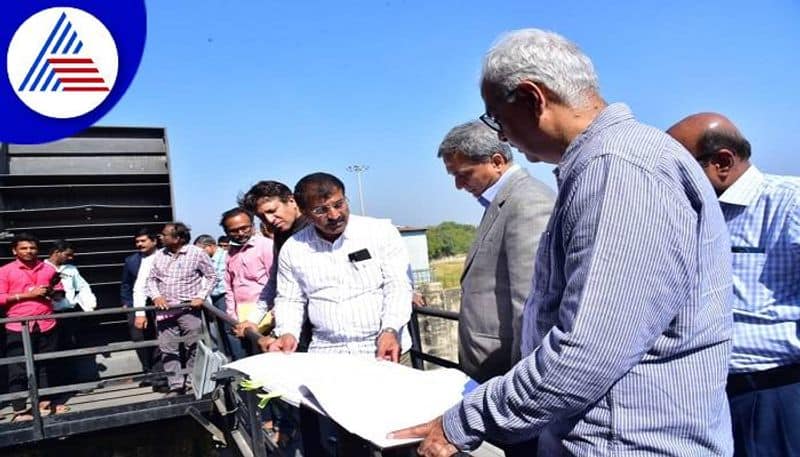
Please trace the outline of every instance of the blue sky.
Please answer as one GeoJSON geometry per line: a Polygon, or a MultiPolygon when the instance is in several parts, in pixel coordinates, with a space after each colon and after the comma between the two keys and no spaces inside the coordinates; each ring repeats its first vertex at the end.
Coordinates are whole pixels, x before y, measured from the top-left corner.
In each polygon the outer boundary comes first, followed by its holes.
{"type": "MultiPolygon", "coordinates": [[[[148,1],[148,35],[143,60],[131,87],[121,101],[98,125],[162,126],[167,127],[177,216],[199,232],[220,233],[216,224],[220,213],[235,204],[236,195],[260,179],[277,179],[292,186],[304,174],[323,170],[340,176],[347,186],[354,211],[358,208],[356,178],[345,170],[349,164],[366,164],[371,168],[363,177],[366,214],[391,218],[399,225],[431,225],[447,220],[477,224],[482,210],[468,193],[456,190],[435,153],[443,136],[453,125],[473,119],[484,110],[477,86],[482,56],[499,35],[508,30],[535,27],[556,31],[578,43],[594,62],[606,101],[628,103],[641,121],[663,129],[691,112],[714,110],[727,114],[753,143],[753,160],[764,172],[800,175],[800,162],[796,158],[800,96],[796,83],[800,62],[800,3],[795,0],[734,1],[608,2],[563,0],[558,2],[416,1],[284,2],[256,0],[229,2],[220,0],[148,1]]],[[[554,187],[550,165],[527,163],[520,153],[514,157],[538,177],[554,187]]]]}

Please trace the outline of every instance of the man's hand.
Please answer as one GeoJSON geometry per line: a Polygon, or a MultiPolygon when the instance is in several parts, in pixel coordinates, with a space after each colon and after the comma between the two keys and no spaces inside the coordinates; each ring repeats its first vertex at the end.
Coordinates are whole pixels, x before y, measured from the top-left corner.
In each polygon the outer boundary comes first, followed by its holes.
{"type": "Polygon", "coordinates": [[[47,296],[50,292],[47,286],[34,286],[29,288],[27,294],[20,294],[20,296],[27,295],[28,298],[43,298],[47,296]]]}
{"type": "Polygon", "coordinates": [[[259,334],[259,330],[257,325],[248,321],[240,322],[240,323],[233,327],[233,332],[236,336],[240,338],[244,338],[247,330],[249,328],[259,334]]]}
{"type": "Polygon", "coordinates": [[[164,309],[164,310],[168,309],[168,306],[165,298],[160,296],[153,299],[152,302],[155,307],[159,309],[164,309]]]}
{"type": "Polygon", "coordinates": [[[447,439],[444,433],[442,417],[440,416],[426,423],[393,432],[387,436],[391,439],[424,438],[417,450],[418,455],[428,457],[449,457],[459,452],[457,448],[451,443],[447,439]]]}
{"type": "Polygon", "coordinates": [[[263,352],[268,352],[270,351],[270,347],[276,340],[276,339],[270,336],[261,336],[258,341],[258,345],[262,353],[263,352]]]}
{"type": "Polygon", "coordinates": [[[134,327],[137,329],[143,330],[147,328],[147,317],[145,316],[136,316],[134,322],[134,327]]]}
{"type": "Polygon", "coordinates": [[[198,308],[202,307],[205,301],[204,299],[200,298],[195,298],[190,301],[190,306],[193,308],[198,308]]]}
{"type": "Polygon", "coordinates": [[[298,346],[298,342],[296,338],[291,334],[287,333],[274,340],[268,347],[268,352],[281,352],[288,353],[295,352],[298,346]]]}
{"type": "Polygon", "coordinates": [[[389,360],[393,362],[398,362],[400,353],[400,345],[398,341],[396,332],[384,330],[380,334],[376,343],[377,348],[376,353],[376,358],[382,360],[389,360]]]}

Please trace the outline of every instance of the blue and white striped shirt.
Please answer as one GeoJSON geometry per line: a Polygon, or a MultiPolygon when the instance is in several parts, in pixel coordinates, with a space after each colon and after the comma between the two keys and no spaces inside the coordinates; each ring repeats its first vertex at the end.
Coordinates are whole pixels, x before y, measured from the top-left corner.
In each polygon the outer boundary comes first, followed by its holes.
{"type": "Polygon", "coordinates": [[[798,336],[798,322],[800,318],[800,179],[764,174],[751,165],[746,172],[720,196],[719,200],[731,235],[733,256],[734,294],[733,310],[734,320],[734,344],[730,372],[737,373],[761,371],[785,365],[800,363],[800,340],[798,336]]]}
{"type": "Polygon", "coordinates": [[[556,205],[538,250],[533,288],[523,315],[522,360],[507,374],[484,383],[443,416],[446,436],[460,448],[470,449],[486,438],[499,442],[519,442],[539,436],[539,455],[618,456],[691,456],[730,455],[733,447],[725,385],[731,345],[731,279],[729,238],[715,194],[698,164],[679,144],[662,132],[637,122],[625,104],[609,105],[568,147],[557,170],[558,194],[556,205]]]}

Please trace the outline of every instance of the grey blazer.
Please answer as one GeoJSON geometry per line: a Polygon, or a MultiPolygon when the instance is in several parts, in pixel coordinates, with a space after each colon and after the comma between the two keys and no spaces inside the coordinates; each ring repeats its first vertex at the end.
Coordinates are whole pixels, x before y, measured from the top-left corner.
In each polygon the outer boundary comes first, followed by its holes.
{"type": "Polygon", "coordinates": [[[464,372],[480,382],[505,373],[520,359],[521,322],[524,304],[531,289],[535,257],[540,237],[548,222],[555,200],[555,193],[542,182],[534,179],[523,169],[514,170],[487,209],[477,230],[477,236],[467,256],[461,280],[462,291],[459,330],[459,361],[464,372]]]}

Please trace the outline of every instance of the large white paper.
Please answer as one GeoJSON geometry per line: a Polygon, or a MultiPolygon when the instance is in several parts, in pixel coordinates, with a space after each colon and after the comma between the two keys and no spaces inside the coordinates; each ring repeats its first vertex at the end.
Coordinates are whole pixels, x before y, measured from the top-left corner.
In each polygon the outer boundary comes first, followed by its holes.
{"type": "Polygon", "coordinates": [[[302,403],[330,417],[347,430],[364,438],[381,448],[391,447],[415,441],[386,439],[389,432],[428,421],[438,416],[460,401],[469,378],[459,370],[447,369],[423,371],[369,357],[335,354],[307,353],[267,353],[245,358],[225,366],[245,374],[253,380],[262,383],[267,391],[280,393],[285,401],[295,405],[302,403]]]}

